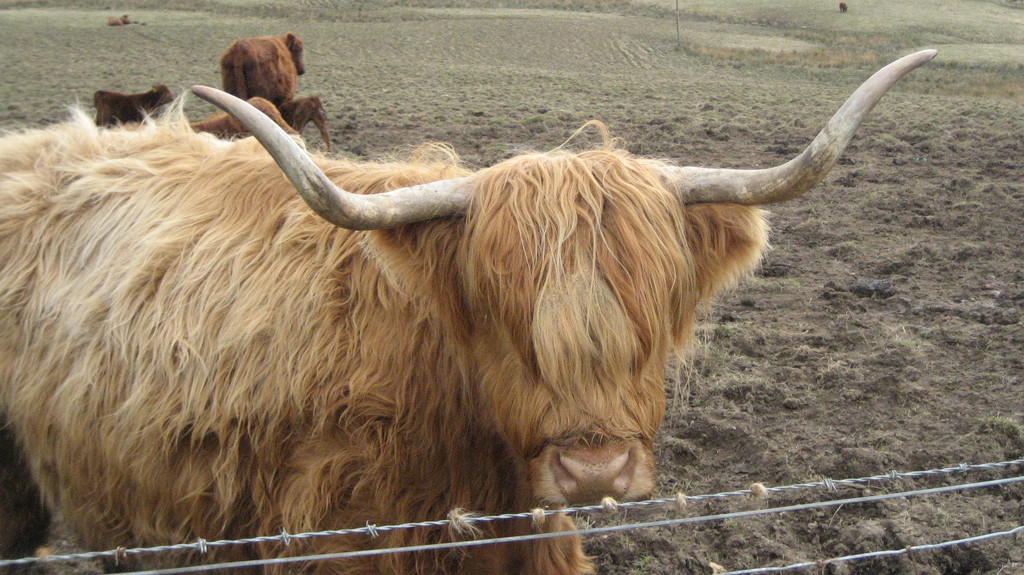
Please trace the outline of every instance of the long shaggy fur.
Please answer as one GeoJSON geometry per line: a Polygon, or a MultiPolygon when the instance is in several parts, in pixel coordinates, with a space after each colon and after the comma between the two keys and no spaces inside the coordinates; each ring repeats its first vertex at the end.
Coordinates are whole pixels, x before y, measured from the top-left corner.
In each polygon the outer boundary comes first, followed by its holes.
{"type": "MultiPolygon", "coordinates": [[[[267,153],[251,138],[228,142],[193,133],[185,121],[149,122],[138,129],[101,130],[79,112],[71,123],[0,138],[0,393],[0,406],[48,508],[61,511],[90,546],[105,548],[381,524],[440,518],[456,507],[487,514],[535,508],[548,487],[529,463],[550,442],[638,439],[649,448],[663,413],[663,371],[668,354],[690,340],[695,311],[755,264],[765,244],[766,227],[760,210],[732,205],[679,206],[661,184],[650,163],[617,149],[525,155],[472,174],[473,201],[465,217],[426,222],[392,230],[359,233],[338,229],[320,219],[302,202],[267,153]]],[[[496,573],[575,574],[592,570],[576,537],[539,542],[312,564],[317,573],[496,573]]],[[[363,194],[467,174],[447,149],[435,146],[404,164],[317,160],[342,188],[363,194]]],[[[331,538],[235,551],[235,556],[279,555],[446,541],[457,534],[420,528],[369,538],[331,538]]],[[[485,525],[484,536],[530,532],[529,520],[485,525]]],[[[543,529],[571,530],[571,518],[553,516],[543,529]]]]}

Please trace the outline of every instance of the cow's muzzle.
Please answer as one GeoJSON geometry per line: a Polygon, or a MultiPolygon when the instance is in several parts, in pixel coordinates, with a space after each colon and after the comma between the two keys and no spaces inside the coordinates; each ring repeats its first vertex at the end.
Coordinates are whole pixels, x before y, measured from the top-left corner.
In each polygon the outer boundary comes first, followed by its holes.
{"type": "Polygon", "coordinates": [[[548,444],[530,464],[531,481],[536,499],[545,505],[573,505],[598,503],[606,496],[625,501],[639,499],[649,495],[653,488],[653,455],[649,449],[637,440],[610,442],[599,445],[575,445],[568,447],[548,444]]]}

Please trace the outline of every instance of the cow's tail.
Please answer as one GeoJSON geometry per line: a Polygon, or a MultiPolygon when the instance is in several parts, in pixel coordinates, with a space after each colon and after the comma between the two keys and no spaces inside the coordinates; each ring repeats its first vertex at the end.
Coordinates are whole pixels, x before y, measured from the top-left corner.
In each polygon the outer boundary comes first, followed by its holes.
{"type": "Polygon", "coordinates": [[[229,65],[224,67],[222,80],[225,88],[225,91],[234,95],[241,99],[245,100],[249,99],[246,69],[247,63],[241,58],[232,58],[229,65]]]}

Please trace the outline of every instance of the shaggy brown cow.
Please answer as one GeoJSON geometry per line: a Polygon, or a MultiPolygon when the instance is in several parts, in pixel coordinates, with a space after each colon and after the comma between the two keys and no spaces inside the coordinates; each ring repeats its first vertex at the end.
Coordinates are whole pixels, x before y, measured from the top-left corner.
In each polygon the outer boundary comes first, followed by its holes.
{"type": "Polygon", "coordinates": [[[115,92],[99,90],[94,93],[94,106],[96,110],[96,125],[101,126],[110,126],[121,123],[141,122],[147,114],[151,114],[161,107],[173,101],[173,95],[166,85],[158,84],[148,91],[136,94],[126,94],[115,92]]]}
{"type": "Polygon", "coordinates": [[[840,2],[839,5],[839,9],[841,13],[846,13],[848,10],[848,6],[846,2],[840,2]]]}
{"type": "Polygon", "coordinates": [[[328,152],[332,152],[332,145],[326,119],[322,101],[318,96],[290,100],[280,105],[280,112],[285,121],[297,132],[301,134],[310,121],[314,122],[318,129],[328,152]]]}
{"type": "MultiPolygon", "coordinates": [[[[249,131],[236,119],[227,113],[222,112],[213,115],[201,121],[189,123],[193,131],[211,133],[222,138],[227,138],[248,135],[249,131]]],[[[247,100],[250,105],[265,114],[279,126],[289,134],[298,134],[282,116],[277,107],[264,98],[255,97],[247,100]]]]}
{"type": "Polygon", "coordinates": [[[298,76],[304,74],[305,70],[303,62],[303,44],[299,37],[290,32],[281,37],[264,36],[237,40],[228,47],[221,58],[221,68],[222,86],[225,91],[242,99],[260,96],[279,106],[284,102],[293,98],[298,84],[298,76]]]}
{"type": "Polygon", "coordinates": [[[132,24],[130,20],[129,21],[129,16],[126,14],[119,17],[108,17],[107,24],[109,26],[120,26],[132,24]]]}
{"type": "MultiPolygon", "coordinates": [[[[795,198],[824,178],[864,117],[892,84],[935,54],[927,50],[904,58],[878,72],[854,93],[802,155],[778,167],[750,170],[675,167],[612,147],[577,153],[564,150],[522,155],[472,173],[435,154],[399,165],[310,157],[261,112],[211,88],[193,90],[234,114],[258,137],[224,142],[194,134],[185,123],[144,125],[135,130],[97,130],[80,112],[72,123],[0,138],[0,409],[23,456],[6,449],[0,468],[28,468],[0,485],[0,505],[29,474],[47,506],[61,513],[89,546],[104,548],[430,520],[458,507],[489,514],[648,495],[654,486],[653,439],[663,417],[665,360],[692,339],[695,311],[753,267],[764,249],[767,226],[760,205],[795,198]]],[[[535,541],[310,563],[303,569],[318,573],[474,573],[567,575],[591,571],[577,535],[535,541]]],[[[445,529],[415,528],[364,536],[294,540],[288,545],[216,548],[212,558],[290,555],[447,541],[456,535],[445,529]]],[[[484,536],[507,536],[531,531],[528,520],[482,524],[484,536]]],[[[541,528],[553,532],[574,529],[571,518],[552,514],[541,528]]],[[[0,549],[6,551],[22,531],[0,532],[0,549]]],[[[0,508],[0,516],[25,517],[27,512],[0,508]]]]}

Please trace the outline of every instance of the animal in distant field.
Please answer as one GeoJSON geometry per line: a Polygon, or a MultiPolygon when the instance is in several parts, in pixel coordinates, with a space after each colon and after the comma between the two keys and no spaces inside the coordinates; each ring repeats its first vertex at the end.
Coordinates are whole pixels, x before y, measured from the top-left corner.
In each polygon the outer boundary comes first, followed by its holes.
{"type": "MultiPolygon", "coordinates": [[[[238,120],[226,113],[221,112],[213,115],[201,121],[189,123],[193,131],[211,133],[222,138],[229,138],[239,136],[248,135],[249,131],[238,120]]],[[[264,98],[256,97],[247,100],[249,104],[272,119],[275,123],[287,132],[293,134],[297,133],[282,116],[277,107],[264,98]]]]}
{"type": "Polygon", "coordinates": [[[118,17],[108,17],[107,24],[109,26],[120,26],[132,24],[127,14],[118,17]]]}
{"type": "Polygon", "coordinates": [[[893,83],[934,56],[931,50],[906,56],[877,72],[850,97],[802,154],[784,164],[760,169],[685,167],[630,154],[608,135],[599,149],[522,154],[476,171],[465,169],[447,148],[435,147],[405,163],[358,162],[308,154],[263,113],[220,91],[194,86],[193,91],[238,118],[255,137],[224,142],[192,132],[185,123],[159,119],[133,130],[97,130],[82,112],[67,123],[0,137],[0,479],[0,526],[0,556],[40,541],[30,525],[46,512],[60,513],[88,548],[106,549],[419,522],[444,518],[457,507],[488,515],[548,509],[538,520],[519,518],[476,523],[481,537],[514,539],[535,532],[564,536],[451,549],[423,548],[464,538],[454,529],[427,526],[245,546],[217,547],[181,560],[222,561],[418,546],[418,551],[301,563],[301,573],[365,575],[578,575],[594,571],[572,518],[557,510],[568,505],[642,499],[656,487],[654,442],[666,408],[665,364],[694,341],[698,311],[756,266],[768,244],[765,205],[795,199],[825,178],[865,117],[893,83]]]}
{"type": "Polygon", "coordinates": [[[841,13],[846,13],[848,10],[848,6],[846,2],[840,2],[839,5],[839,9],[841,13]]]}
{"type": "Polygon", "coordinates": [[[167,86],[163,84],[156,84],[148,91],[136,94],[127,94],[109,91],[99,90],[94,93],[93,102],[96,112],[96,124],[100,126],[109,126],[121,123],[141,122],[147,114],[152,114],[160,108],[173,100],[173,95],[167,86]]]}
{"type": "Polygon", "coordinates": [[[312,96],[286,101],[279,106],[282,118],[296,131],[301,134],[310,121],[314,122],[318,129],[328,152],[333,150],[322,101],[319,97],[312,96]]]}
{"type": "Polygon", "coordinates": [[[242,99],[254,97],[262,97],[279,106],[284,102],[293,98],[298,84],[298,76],[305,73],[303,61],[303,43],[299,37],[290,32],[280,37],[266,36],[241,39],[234,42],[227,48],[221,58],[221,74],[223,90],[242,99]]]}

